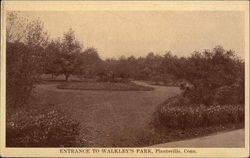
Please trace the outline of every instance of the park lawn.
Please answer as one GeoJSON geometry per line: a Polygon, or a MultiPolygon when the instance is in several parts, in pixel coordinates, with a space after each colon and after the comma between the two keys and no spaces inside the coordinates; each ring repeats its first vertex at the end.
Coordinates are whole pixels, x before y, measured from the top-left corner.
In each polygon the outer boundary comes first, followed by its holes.
{"type": "Polygon", "coordinates": [[[152,131],[153,129],[150,125],[150,123],[153,113],[158,105],[169,97],[174,96],[180,93],[179,87],[171,87],[153,86],[155,89],[151,91],[93,91],[85,90],[57,89],[56,85],[45,84],[37,86],[35,96],[32,102],[33,108],[39,108],[36,106],[46,106],[49,104],[54,104],[58,108],[64,111],[72,117],[80,122],[84,133],[90,143],[89,146],[96,147],[117,147],[140,146],[146,146],[153,145],[148,142],[144,142],[144,138],[139,138],[147,136],[152,140],[152,131]]]}
{"type": "MultiPolygon", "coordinates": [[[[62,83],[51,83],[49,84],[43,84],[37,85],[35,95],[31,102],[31,108],[41,109],[53,105],[60,110],[65,111],[66,114],[80,122],[81,128],[81,136],[88,144],[82,145],[85,147],[142,147],[174,141],[183,140],[207,135],[223,131],[232,130],[238,128],[243,128],[240,126],[235,128],[235,125],[221,126],[216,126],[203,128],[194,128],[182,130],[178,129],[168,129],[164,128],[160,129],[153,127],[152,120],[157,107],[168,98],[177,95],[181,92],[178,87],[152,86],[155,89],[151,91],[111,91],[89,90],[58,89],[56,85],[62,83]]],[[[149,85],[141,82],[140,82],[134,82],[139,85],[146,86],[149,85]]]]}
{"type": "Polygon", "coordinates": [[[57,85],[57,88],[61,89],[65,89],[82,90],[110,90],[115,91],[113,90],[120,91],[149,91],[154,89],[155,88],[144,86],[138,85],[132,82],[123,83],[119,83],[101,82],[68,82],[70,83],[65,83],[57,85]]]}

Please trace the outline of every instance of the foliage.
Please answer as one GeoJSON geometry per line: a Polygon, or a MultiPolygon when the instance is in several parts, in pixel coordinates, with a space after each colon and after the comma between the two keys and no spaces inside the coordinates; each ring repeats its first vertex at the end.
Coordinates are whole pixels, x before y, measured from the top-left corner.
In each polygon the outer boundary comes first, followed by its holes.
{"type": "Polygon", "coordinates": [[[39,66],[40,58],[37,56],[33,54],[35,54],[32,50],[32,49],[22,43],[21,43],[15,42],[17,43],[7,43],[7,65],[6,70],[7,68],[6,74],[7,82],[6,80],[7,100],[7,104],[11,106],[17,105],[22,105],[26,103],[32,92],[33,87],[34,85],[38,80],[40,75],[39,74],[40,67],[39,66]]]}
{"type": "MultiPolygon", "coordinates": [[[[128,57],[122,56],[117,59],[114,58],[102,60],[95,48],[88,48],[84,50],[82,46],[76,38],[73,30],[71,29],[63,35],[62,39],[48,41],[48,36],[44,28],[43,24],[39,19],[33,20],[29,20],[21,16],[16,12],[8,12],[6,34],[7,38],[7,62],[6,83],[7,103],[8,107],[27,105],[29,99],[32,95],[34,86],[39,80],[41,75],[44,73],[55,75],[64,75],[67,82],[71,75],[88,78],[98,78],[98,80],[107,83],[66,83],[58,86],[58,88],[66,89],[117,90],[152,90],[152,88],[140,86],[133,84],[129,79],[146,80],[156,84],[175,85],[181,81],[185,81],[191,85],[190,88],[186,88],[183,93],[184,97],[179,96],[169,99],[158,108],[155,115],[155,124],[171,128],[179,128],[184,129],[193,127],[224,126],[228,124],[238,124],[244,122],[244,84],[245,80],[244,71],[244,62],[235,56],[234,52],[230,50],[226,51],[221,46],[217,46],[212,50],[206,50],[202,52],[195,52],[189,57],[179,57],[172,55],[169,50],[163,56],[154,54],[152,51],[145,57],[137,57],[132,56],[128,57]]],[[[48,147],[71,146],[76,145],[76,138],[79,133],[79,124],[66,116],[62,113],[56,110],[46,111],[32,111],[26,112],[22,110],[20,112],[11,114],[7,119],[7,146],[43,146],[48,147]]],[[[144,134],[137,143],[148,144],[145,140],[144,134]]]]}
{"type": "Polygon", "coordinates": [[[217,89],[216,90],[214,96],[214,103],[223,104],[244,104],[245,99],[244,90],[244,80],[238,80],[233,84],[229,86],[223,86],[217,89]]]}
{"type": "Polygon", "coordinates": [[[11,43],[20,42],[27,44],[27,45],[40,46],[45,46],[48,39],[48,35],[46,31],[44,31],[44,28],[43,23],[40,19],[30,20],[25,17],[20,15],[19,12],[15,11],[11,11],[7,12],[7,17],[6,36],[7,42],[13,42],[11,43]]]}
{"type": "Polygon", "coordinates": [[[61,45],[61,52],[60,59],[61,73],[65,75],[66,82],[67,81],[68,81],[69,76],[73,74],[75,64],[77,61],[77,57],[81,50],[80,44],[76,41],[74,33],[72,29],[71,29],[66,33],[64,34],[63,39],[61,45]]]}
{"type": "Polygon", "coordinates": [[[87,48],[86,50],[82,51],[82,47],[78,41],[76,39],[74,33],[72,29],[71,29],[66,33],[65,33],[63,38],[61,42],[60,40],[51,41],[46,48],[46,54],[45,73],[50,74],[52,74],[52,79],[54,75],[58,76],[58,75],[62,74],[66,77],[65,78],[67,82],[69,78],[72,75],[76,75],[80,78],[83,76],[87,78],[90,78],[96,76],[101,66],[102,61],[101,60],[96,49],[94,48],[87,48]]]}
{"type": "Polygon", "coordinates": [[[118,59],[108,59],[104,61],[104,65],[106,65],[106,69],[102,74],[103,78],[99,80],[102,80],[114,82],[114,78],[121,76],[121,78],[125,76],[119,74],[124,74],[130,78],[151,81],[152,84],[171,85],[177,85],[182,82],[186,82],[191,86],[184,93],[193,103],[209,105],[214,103],[227,104],[244,104],[244,62],[238,58],[232,50],[225,51],[222,46],[216,46],[214,49],[201,52],[195,52],[189,57],[179,57],[172,55],[170,51],[167,51],[164,56],[155,55],[153,52],[149,53],[146,57],[142,57],[136,58],[132,56],[127,58],[122,56],[118,59]],[[230,90],[232,93],[226,93],[222,87],[231,87],[230,90]],[[227,97],[234,98],[235,101],[228,99],[229,103],[225,101],[227,97]],[[108,75],[111,71],[112,75],[108,75]]]}
{"type": "Polygon", "coordinates": [[[7,119],[6,133],[7,135],[6,139],[7,143],[7,147],[68,147],[77,146],[78,140],[78,136],[80,131],[80,127],[79,122],[70,118],[62,112],[59,111],[54,108],[50,108],[42,111],[34,110],[26,111],[28,110],[20,110],[17,112],[10,114],[7,119]]]}
{"type": "MultiPolygon", "coordinates": [[[[185,68],[183,68],[184,72],[181,78],[192,84],[193,87],[189,91],[187,96],[195,103],[199,103],[208,105],[215,103],[215,93],[222,96],[222,91],[221,87],[232,87],[232,94],[228,93],[226,97],[232,96],[236,92],[240,94],[244,94],[244,62],[235,57],[234,52],[230,51],[225,51],[222,47],[218,46],[211,51],[207,50],[201,53],[196,52],[190,57],[188,59],[185,68]]],[[[242,104],[242,97],[234,101],[236,101],[236,104],[242,104]]],[[[221,105],[225,103],[220,101],[221,105]]],[[[219,97],[223,99],[223,96],[219,97]]]]}
{"type": "Polygon", "coordinates": [[[60,74],[61,73],[60,60],[60,48],[61,46],[60,41],[54,41],[52,40],[47,46],[45,49],[45,61],[46,61],[44,65],[44,73],[48,74],[52,74],[52,78],[53,78],[55,74],[56,76],[60,74]]]}
{"type": "Polygon", "coordinates": [[[205,106],[201,104],[194,105],[187,99],[181,96],[170,98],[163,103],[158,108],[155,113],[155,117],[153,122],[155,126],[160,126],[168,128],[177,129],[195,128],[199,127],[220,126],[225,126],[229,124],[233,124],[236,125],[244,123],[244,106],[239,104],[235,105],[230,104],[228,105],[223,105],[217,104],[215,105],[205,106]]]}
{"type": "Polygon", "coordinates": [[[101,71],[102,67],[102,61],[99,56],[98,51],[94,48],[88,48],[79,54],[78,55],[77,59],[76,63],[77,62],[74,68],[74,74],[78,75],[80,77],[84,76],[86,78],[92,78],[94,77],[101,71]]]}
{"type": "Polygon", "coordinates": [[[47,34],[43,28],[43,23],[39,19],[31,21],[29,21],[15,12],[8,12],[7,23],[7,45],[6,43],[7,50],[6,54],[7,68],[6,66],[7,71],[6,76],[7,80],[6,84],[7,92],[7,104],[11,106],[15,106],[17,105],[21,106],[25,104],[31,95],[34,84],[38,81],[39,77],[42,72],[44,51],[44,47],[46,44],[47,34]]]}

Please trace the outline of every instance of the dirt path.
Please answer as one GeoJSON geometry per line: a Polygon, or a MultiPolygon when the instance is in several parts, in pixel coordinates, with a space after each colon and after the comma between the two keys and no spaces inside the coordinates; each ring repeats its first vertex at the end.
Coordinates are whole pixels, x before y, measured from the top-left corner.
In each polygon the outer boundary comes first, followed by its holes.
{"type": "Polygon", "coordinates": [[[221,147],[225,147],[223,148],[230,147],[244,147],[245,145],[244,136],[245,138],[245,133],[244,129],[239,129],[241,130],[237,130],[223,133],[219,133],[215,135],[212,135],[198,138],[182,141],[173,142],[162,144],[160,144],[152,146],[153,147],[191,147],[189,148],[196,147],[201,147],[199,148],[206,147],[214,147],[212,148],[221,147]]]}

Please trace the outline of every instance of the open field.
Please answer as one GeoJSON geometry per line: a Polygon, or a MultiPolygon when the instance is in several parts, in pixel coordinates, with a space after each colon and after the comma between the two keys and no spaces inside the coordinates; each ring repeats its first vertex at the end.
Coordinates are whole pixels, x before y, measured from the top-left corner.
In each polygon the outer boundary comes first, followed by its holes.
{"type": "MultiPolygon", "coordinates": [[[[150,86],[156,88],[152,91],[84,91],[80,91],[64,89],[57,89],[55,84],[43,84],[36,87],[36,96],[33,101],[33,105],[45,105],[48,103],[54,104],[61,109],[65,110],[68,113],[75,119],[77,119],[85,129],[91,140],[93,141],[91,146],[129,146],[133,141],[137,141],[138,137],[143,135],[146,131],[150,131],[149,123],[151,119],[152,115],[159,103],[163,102],[167,98],[179,94],[180,92],[179,88],[173,87],[150,86]]],[[[135,82],[138,84],[146,85],[140,82],[135,82]]]]}

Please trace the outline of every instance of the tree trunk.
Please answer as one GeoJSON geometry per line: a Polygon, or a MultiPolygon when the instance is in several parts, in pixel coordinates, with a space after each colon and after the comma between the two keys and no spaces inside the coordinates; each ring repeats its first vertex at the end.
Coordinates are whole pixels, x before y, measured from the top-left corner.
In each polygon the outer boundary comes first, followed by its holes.
{"type": "Polygon", "coordinates": [[[68,83],[69,74],[65,74],[65,78],[68,83]]]}

